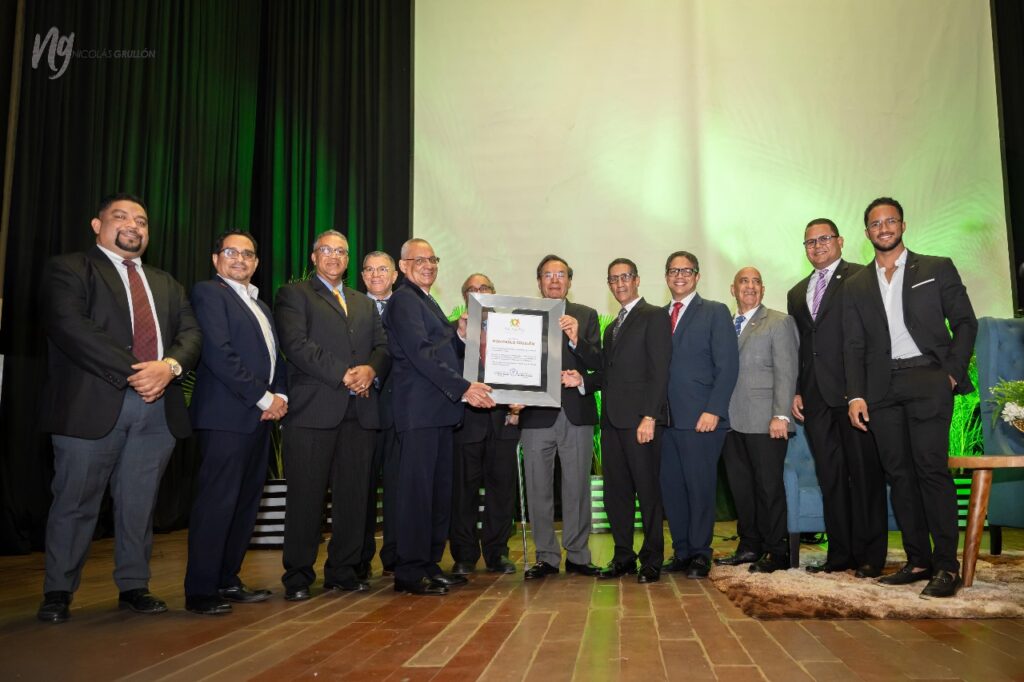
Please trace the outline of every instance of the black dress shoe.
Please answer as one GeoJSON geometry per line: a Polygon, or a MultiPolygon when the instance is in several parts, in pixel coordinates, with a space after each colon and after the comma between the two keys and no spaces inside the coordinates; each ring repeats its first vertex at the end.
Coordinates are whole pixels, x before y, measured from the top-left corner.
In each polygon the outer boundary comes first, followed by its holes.
{"type": "Polygon", "coordinates": [[[232,613],[232,606],[219,595],[194,595],[192,596],[186,596],[185,609],[190,612],[202,615],[220,615],[232,613]]]}
{"type": "Polygon", "coordinates": [[[459,576],[464,576],[473,573],[475,570],[475,562],[462,561],[458,561],[453,564],[451,571],[451,574],[459,576]]]}
{"type": "Polygon", "coordinates": [[[877,582],[886,585],[904,585],[923,580],[929,580],[932,576],[932,571],[929,569],[914,571],[914,567],[907,561],[898,571],[878,578],[877,582]]]}
{"type": "Polygon", "coordinates": [[[864,564],[856,569],[855,577],[860,579],[871,578],[878,578],[881,574],[881,568],[870,564],[864,564]]]}
{"type": "Polygon", "coordinates": [[[710,562],[707,556],[702,555],[698,555],[691,558],[689,565],[685,572],[685,577],[689,579],[702,579],[708,577],[710,570],[710,562]]]}
{"type": "Polygon", "coordinates": [[[754,563],[760,559],[762,555],[749,551],[739,551],[728,557],[722,557],[714,559],[714,564],[722,566],[736,566],[744,564],[754,563]]]}
{"type": "Polygon", "coordinates": [[[820,573],[833,573],[842,572],[853,567],[848,564],[832,563],[827,561],[821,564],[806,566],[805,570],[809,573],[815,574],[820,573]]]}
{"type": "Polygon", "coordinates": [[[423,577],[416,581],[404,581],[396,578],[394,582],[394,592],[407,592],[415,595],[434,596],[446,595],[449,591],[447,587],[426,577],[423,577]]]}
{"type": "Polygon", "coordinates": [[[153,595],[145,588],[139,588],[119,593],[119,608],[127,608],[137,613],[148,614],[152,614],[161,613],[167,611],[167,607],[165,603],[153,595]]]}
{"type": "Polygon", "coordinates": [[[359,563],[355,567],[355,577],[361,581],[366,581],[370,578],[372,573],[371,564],[369,561],[364,561],[359,563]]]}
{"type": "Polygon", "coordinates": [[[37,613],[37,618],[41,621],[52,623],[62,623],[69,619],[69,608],[72,598],[72,593],[68,591],[52,591],[44,593],[44,599],[37,613]]]}
{"type": "Polygon", "coordinates": [[[604,579],[615,579],[628,574],[637,574],[638,570],[636,562],[624,563],[617,562],[613,560],[604,568],[600,571],[598,577],[604,579]]]}
{"type": "Polygon", "coordinates": [[[324,582],[324,588],[333,591],[358,592],[368,591],[370,587],[368,582],[355,578],[336,582],[324,582]]]}
{"type": "Polygon", "coordinates": [[[658,582],[660,579],[660,570],[653,566],[643,566],[638,573],[638,583],[643,584],[658,582]]]}
{"type": "Polygon", "coordinates": [[[271,591],[263,589],[257,590],[249,590],[244,584],[240,584],[229,588],[223,588],[218,590],[219,596],[223,599],[231,602],[244,603],[253,603],[265,601],[272,595],[271,591]]]}
{"type": "Polygon", "coordinates": [[[294,602],[305,601],[311,599],[311,593],[308,586],[304,586],[300,587],[286,587],[285,600],[294,602]]]}
{"type": "Polygon", "coordinates": [[[542,578],[548,575],[558,574],[559,568],[543,561],[539,561],[524,572],[524,579],[529,580],[542,578]]]}
{"type": "Polygon", "coordinates": [[[463,585],[468,584],[468,579],[464,576],[460,575],[446,574],[444,572],[429,576],[430,581],[450,588],[463,585]]]}
{"type": "Polygon", "coordinates": [[[925,588],[920,593],[922,597],[943,598],[953,597],[963,584],[961,578],[958,574],[943,570],[937,570],[925,588]]]}
{"type": "Polygon", "coordinates": [[[497,561],[488,563],[487,568],[488,572],[506,574],[514,574],[516,571],[516,566],[506,556],[501,556],[497,561]]]}
{"type": "Polygon", "coordinates": [[[673,556],[670,560],[665,562],[662,566],[661,571],[668,573],[673,573],[677,572],[682,573],[688,569],[692,561],[693,557],[681,558],[677,556],[673,556]]]}
{"type": "MultiPolygon", "coordinates": [[[[582,564],[578,564],[566,559],[565,564],[565,572],[568,574],[572,573],[589,577],[595,577],[599,575],[601,568],[592,563],[582,564]]],[[[556,568],[554,572],[558,572],[556,568]]]]}
{"type": "Polygon", "coordinates": [[[772,573],[778,570],[786,570],[790,568],[790,564],[788,556],[769,553],[750,565],[749,572],[754,573],[772,573]]]}

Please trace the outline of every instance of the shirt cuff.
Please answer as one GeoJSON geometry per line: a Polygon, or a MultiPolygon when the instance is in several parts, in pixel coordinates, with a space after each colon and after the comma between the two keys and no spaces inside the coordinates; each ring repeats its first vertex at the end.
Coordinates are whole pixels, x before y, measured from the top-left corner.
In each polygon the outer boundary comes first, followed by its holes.
{"type": "Polygon", "coordinates": [[[790,421],[790,417],[783,415],[774,415],[773,418],[782,420],[788,422],[790,421]]]}
{"type": "Polygon", "coordinates": [[[848,405],[849,405],[856,401],[861,400],[859,401],[864,401],[864,399],[859,397],[858,397],[853,398],[848,400],[848,405]]]}
{"type": "Polygon", "coordinates": [[[264,393],[262,398],[258,401],[256,405],[259,409],[264,411],[268,409],[272,405],[274,396],[275,395],[268,391],[264,393]]]}
{"type": "Polygon", "coordinates": [[[580,394],[580,395],[585,396],[586,394],[584,380],[581,379],[581,382],[577,388],[580,394]]]}

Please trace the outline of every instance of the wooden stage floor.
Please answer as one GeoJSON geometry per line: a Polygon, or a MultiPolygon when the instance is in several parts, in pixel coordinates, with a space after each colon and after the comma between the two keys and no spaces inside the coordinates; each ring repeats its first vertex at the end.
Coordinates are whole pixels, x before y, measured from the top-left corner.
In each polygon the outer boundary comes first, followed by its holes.
{"type": "MultiPolygon", "coordinates": [[[[317,588],[311,601],[294,604],[282,600],[280,551],[251,551],[242,576],[251,587],[271,588],[276,595],[266,603],[234,606],[234,614],[217,618],[186,613],[182,586],[186,557],[186,531],[155,537],[151,590],[169,603],[170,612],[153,617],[116,610],[117,593],[111,579],[112,541],[95,542],[68,624],[50,625],[35,621],[43,575],[43,556],[0,557],[0,680],[284,680],[301,679],[334,680],[559,680],[828,680],[1024,680],[1024,621],[1012,620],[832,621],[759,621],[746,617],[708,582],[666,576],[656,585],[638,585],[633,578],[606,582],[563,574],[525,584],[521,572],[505,577],[478,571],[468,585],[440,598],[396,594],[377,563],[370,593],[326,594],[317,588]]],[[[612,552],[610,536],[597,534],[590,539],[596,563],[605,563],[612,552]]],[[[1024,548],[1024,531],[1004,530],[1005,548],[1024,548]]],[[[735,524],[718,524],[715,537],[731,537],[735,524]]],[[[716,539],[715,554],[732,551],[733,543],[716,539]]],[[[521,562],[521,541],[514,537],[512,559],[521,562]]]]}

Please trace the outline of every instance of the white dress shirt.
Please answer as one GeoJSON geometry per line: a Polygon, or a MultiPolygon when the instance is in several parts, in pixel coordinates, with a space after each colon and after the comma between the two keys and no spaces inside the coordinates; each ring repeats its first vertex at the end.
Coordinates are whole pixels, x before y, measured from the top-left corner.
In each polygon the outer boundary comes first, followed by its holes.
{"type": "Polygon", "coordinates": [[[820,270],[816,268],[810,279],[806,293],[806,303],[809,311],[813,314],[814,310],[813,303],[815,289],[822,270],[827,273],[825,277],[826,282],[825,286],[826,290],[836,270],[841,259],[837,259],[832,263],[820,270]]]}
{"type": "Polygon", "coordinates": [[[877,277],[888,323],[891,345],[891,359],[903,359],[916,357],[922,354],[906,327],[903,308],[903,288],[905,265],[908,257],[908,253],[905,249],[897,259],[895,271],[890,282],[886,280],[885,267],[875,263],[877,277]]]}
{"type": "MultiPolygon", "coordinates": [[[[250,284],[242,284],[233,280],[221,277],[224,282],[240,297],[253,313],[261,329],[270,359],[270,379],[273,379],[276,367],[277,352],[276,345],[270,321],[257,303],[258,293],[258,288],[250,284]]],[[[257,407],[262,410],[266,410],[271,406],[275,394],[266,391],[263,396],[257,403],[257,407]]],[[[277,394],[287,403],[287,396],[283,394],[277,394]]]]}
{"type": "Polygon", "coordinates": [[[154,319],[154,325],[156,330],[157,346],[157,357],[163,359],[164,347],[159,321],[155,313],[156,308],[152,292],[145,273],[142,261],[139,257],[127,259],[97,244],[98,248],[108,257],[114,266],[125,288],[129,309],[129,314],[134,334],[134,308],[128,276],[128,270],[123,260],[131,260],[136,266],[136,270],[139,275],[144,287],[154,319]]]}

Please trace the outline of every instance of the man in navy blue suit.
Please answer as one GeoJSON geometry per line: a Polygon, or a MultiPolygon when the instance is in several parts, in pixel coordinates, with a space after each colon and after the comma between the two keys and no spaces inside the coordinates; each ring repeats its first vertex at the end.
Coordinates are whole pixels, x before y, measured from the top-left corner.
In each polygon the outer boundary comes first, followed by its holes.
{"type": "Polygon", "coordinates": [[[238,575],[256,519],[268,461],[272,421],[282,418],[287,412],[285,365],[279,353],[271,310],[258,297],[258,289],[250,283],[258,264],[256,240],[248,232],[230,231],[219,236],[213,245],[212,262],[218,276],[195,285],[190,300],[204,337],[190,410],[202,457],[190,519],[188,563],[185,580],[186,609],[198,614],[214,615],[231,612],[230,602],[260,602],[271,596],[269,590],[248,590],[238,575]]]}
{"type": "Polygon", "coordinates": [[[402,286],[397,287],[384,311],[384,324],[388,337],[388,347],[393,360],[392,373],[394,421],[401,444],[399,471],[397,523],[397,558],[394,591],[425,595],[443,595],[452,586],[467,583],[466,577],[444,574],[439,567],[450,524],[453,464],[453,429],[463,418],[463,401],[480,408],[495,407],[486,384],[468,381],[462,377],[460,357],[464,355],[464,344],[438,304],[429,294],[437,275],[439,260],[428,241],[410,238],[402,247],[399,267],[406,278],[402,286]]]}
{"type": "Polygon", "coordinates": [[[678,251],[667,257],[665,278],[673,300],[667,307],[672,327],[672,356],[669,368],[668,397],[670,413],[669,427],[665,429],[661,452],[661,482],[665,510],[673,540],[673,556],[663,565],[664,572],[681,572],[691,579],[706,578],[710,569],[718,462],[729,426],[728,407],[738,373],[738,347],[729,309],[722,303],[703,299],[696,291],[700,278],[698,257],[686,251],[678,251]]]}

